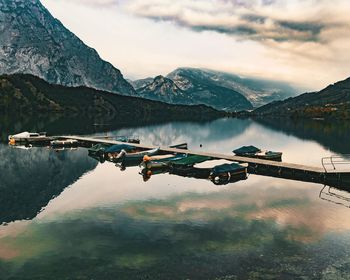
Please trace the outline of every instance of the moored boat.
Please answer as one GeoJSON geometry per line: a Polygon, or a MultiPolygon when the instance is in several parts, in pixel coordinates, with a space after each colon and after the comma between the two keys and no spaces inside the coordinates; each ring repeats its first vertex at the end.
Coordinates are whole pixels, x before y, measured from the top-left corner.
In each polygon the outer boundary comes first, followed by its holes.
{"type": "Polygon", "coordinates": [[[22,143],[28,144],[32,143],[36,143],[38,144],[40,143],[44,144],[48,143],[53,140],[52,137],[48,137],[45,132],[38,133],[28,132],[24,132],[17,134],[8,136],[9,143],[11,144],[22,143]]]}
{"type": "MultiPolygon", "coordinates": [[[[247,179],[247,165],[245,165],[229,161],[223,160],[218,160],[210,159],[205,161],[204,156],[200,159],[203,160],[201,163],[193,164],[184,164],[172,165],[170,172],[172,174],[200,179],[206,179],[211,180],[214,184],[218,185],[222,185],[239,181],[247,179]]],[[[193,163],[195,159],[194,158],[187,161],[193,163]]],[[[184,159],[182,162],[185,163],[184,159]]]]}
{"type": "Polygon", "coordinates": [[[123,149],[115,158],[117,160],[123,160],[127,159],[131,160],[131,159],[135,160],[139,160],[139,163],[143,160],[144,156],[153,156],[158,154],[160,150],[160,148],[157,148],[153,149],[144,151],[136,152],[132,152],[130,153],[123,149]]]}
{"type": "Polygon", "coordinates": [[[141,164],[142,167],[149,169],[155,169],[168,168],[171,163],[171,162],[179,160],[184,158],[188,155],[182,154],[166,154],[168,155],[150,156],[144,156],[143,161],[141,164]]]}
{"type": "Polygon", "coordinates": [[[107,149],[113,145],[100,143],[95,145],[90,148],[88,148],[88,154],[94,156],[103,156],[106,149],[107,149]]]}
{"type": "Polygon", "coordinates": [[[238,156],[245,157],[262,159],[267,160],[278,161],[282,161],[282,153],[280,152],[276,152],[272,151],[262,150],[254,146],[244,146],[240,148],[233,151],[234,154],[238,156]]]}

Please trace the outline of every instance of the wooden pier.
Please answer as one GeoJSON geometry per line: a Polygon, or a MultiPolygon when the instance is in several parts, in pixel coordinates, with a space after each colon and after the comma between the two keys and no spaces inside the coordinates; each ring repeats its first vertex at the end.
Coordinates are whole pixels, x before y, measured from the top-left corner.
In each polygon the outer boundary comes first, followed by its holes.
{"type": "MultiPolygon", "coordinates": [[[[141,148],[142,149],[150,149],[159,148],[163,152],[176,153],[206,156],[216,159],[222,159],[242,163],[248,163],[248,172],[251,174],[294,180],[306,182],[311,182],[328,185],[335,187],[339,187],[343,189],[350,190],[350,171],[340,171],[334,170],[328,171],[324,168],[320,167],[313,167],[304,165],[281,162],[272,161],[253,158],[241,157],[233,155],[187,150],[165,147],[157,147],[149,145],[128,143],[128,145],[141,148]]],[[[72,136],[61,136],[57,138],[70,139],[74,139],[83,143],[98,144],[96,143],[115,144],[126,144],[122,142],[111,140],[106,137],[106,139],[88,137],[72,136]]]]}

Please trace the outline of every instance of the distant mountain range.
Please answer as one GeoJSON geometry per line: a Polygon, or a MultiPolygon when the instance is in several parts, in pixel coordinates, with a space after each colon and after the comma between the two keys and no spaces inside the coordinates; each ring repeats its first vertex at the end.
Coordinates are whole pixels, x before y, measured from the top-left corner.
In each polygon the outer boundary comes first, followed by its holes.
{"type": "Polygon", "coordinates": [[[152,122],[163,120],[209,120],[224,116],[225,114],[207,106],[202,105],[192,106],[167,104],[161,102],[144,99],[137,97],[125,96],[97,90],[85,87],[78,87],[74,88],[50,84],[40,78],[26,74],[0,75],[0,112],[10,115],[22,115],[27,116],[45,114],[60,114],[66,116],[76,116],[81,118],[94,119],[99,117],[105,121],[131,123],[141,123],[145,121],[152,122]]]}
{"type": "Polygon", "coordinates": [[[346,79],[346,80],[335,83],[318,92],[306,93],[293,98],[289,98],[283,101],[272,102],[253,111],[253,115],[264,116],[278,116],[301,117],[324,118],[335,118],[350,119],[350,78],[346,79]]]}
{"type": "Polygon", "coordinates": [[[0,0],[0,74],[26,73],[34,75],[44,79],[50,83],[68,86],[84,86],[127,95],[137,95],[132,86],[124,79],[120,71],[107,62],[102,60],[95,50],[87,46],[76,36],[63,26],[61,22],[53,17],[45,7],[41,4],[39,0],[0,0]]]}
{"type": "Polygon", "coordinates": [[[296,90],[287,84],[280,82],[247,78],[242,78],[236,75],[204,69],[192,68],[179,68],[164,77],[160,76],[153,78],[149,78],[133,81],[131,83],[140,95],[146,98],[167,102],[175,102],[189,104],[206,104],[218,109],[231,111],[238,110],[250,110],[254,107],[258,107],[275,100],[279,100],[296,95],[296,90]],[[181,96],[181,99],[174,98],[181,96]],[[171,81],[173,83],[170,87],[171,81]]]}

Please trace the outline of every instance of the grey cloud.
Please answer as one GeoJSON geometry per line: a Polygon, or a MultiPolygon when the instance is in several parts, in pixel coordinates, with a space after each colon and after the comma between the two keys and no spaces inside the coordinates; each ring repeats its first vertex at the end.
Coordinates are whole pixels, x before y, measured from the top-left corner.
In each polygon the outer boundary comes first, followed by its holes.
{"type": "MultiPolygon", "coordinates": [[[[293,41],[294,42],[310,42],[325,43],[326,39],[322,37],[322,32],[334,28],[336,26],[321,14],[317,15],[317,9],[321,7],[324,8],[324,1],[304,0],[297,0],[293,3],[295,6],[293,12],[287,13],[284,9],[289,1],[282,0],[254,0],[250,1],[238,0],[231,0],[201,1],[193,0],[173,2],[154,0],[146,2],[135,0],[130,0],[132,7],[130,10],[134,15],[155,20],[169,21],[178,25],[198,32],[209,31],[235,36],[239,39],[255,40],[258,41],[271,40],[277,42],[293,41]],[[310,13],[309,17],[305,12],[305,9],[310,13]],[[282,21],[282,16],[286,17],[282,21]]],[[[349,23],[345,22],[342,24],[346,25],[349,23]]]]}

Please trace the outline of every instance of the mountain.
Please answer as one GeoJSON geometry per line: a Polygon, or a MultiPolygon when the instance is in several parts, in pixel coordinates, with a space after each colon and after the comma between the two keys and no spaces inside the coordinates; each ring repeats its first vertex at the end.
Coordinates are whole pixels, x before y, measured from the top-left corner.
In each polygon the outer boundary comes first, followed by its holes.
{"type": "Polygon", "coordinates": [[[39,0],[0,0],[0,74],[26,73],[34,75],[44,79],[50,83],[68,86],[84,86],[126,95],[137,95],[132,86],[124,79],[120,71],[107,62],[102,60],[95,50],[87,46],[76,36],[64,27],[62,23],[53,17],[45,7],[41,4],[39,0]]]}
{"type": "MultiPolygon", "coordinates": [[[[179,73],[176,77],[169,75],[167,77],[159,76],[153,79],[153,81],[140,88],[136,88],[139,95],[145,98],[169,103],[193,105],[194,104],[204,104],[219,110],[233,111],[248,110],[253,108],[252,104],[241,94],[231,89],[220,86],[207,80],[200,79],[196,75],[192,75],[191,71],[179,73]]],[[[141,84],[141,82],[137,81],[133,84],[141,84]]]]}
{"type": "Polygon", "coordinates": [[[137,91],[139,95],[152,100],[159,100],[163,102],[174,104],[195,104],[192,98],[183,91],[171,80],[162,76],[157,76],[150,82],[144,86],[138,89],[137,91]]]}
{"type": "Polygon", "coordinates": [[[335,83],[318,92],[306,93],[296,97],[287,99],[283,101],[274,102],[261,107],[257,109],[253,112],[254,115],[265,116],[267,115],[276,116],[305,117],[320,118],[335,118],[350,119],[350,78],[346,79],[346,80],[335,83]]]}
{"type": "Polygon", "coordinates": [[[144,121],[175,120],[208,120],[224,116],[225,114],[203,105],[191,106],[173,105],[140,98],[115,94],[84,87],[73,88],[49,84],[45,81],[32,75],[18,74],[13,75],[6,75],[0,76],[0,111],[2,114],[27,116],[45,114],[61,114],[65,116],[75,116],[88,119],[93,118],[95,119],[100,117],[111,122],[140,123],[144,121]]]}
{"type": "Polygon", "coordinates": [[[243,95],[251,102],[254,107],[259,107],[275,100],[282,100],[288,97],[295,96],[297,91],[289,85],[282,82],[258,79],[247,78],[243,78],[233,74],[205,69],[189,68],[179,68],[167,75],[167,77],[173,80],[181,89],[186,90],[194,87],[194,82],[198,84],[209,84],[230,89],[243,95]]]}
{"type": "Polygon", "coordinates": [[[133,81],[131,80],[127,80],[134,88],[135,89],[139,89],[146,86],[151,83],[153,82],[154,78],[150,77],[149,78],[141,79],[133,81]]]}

